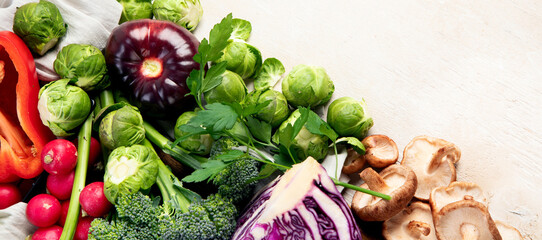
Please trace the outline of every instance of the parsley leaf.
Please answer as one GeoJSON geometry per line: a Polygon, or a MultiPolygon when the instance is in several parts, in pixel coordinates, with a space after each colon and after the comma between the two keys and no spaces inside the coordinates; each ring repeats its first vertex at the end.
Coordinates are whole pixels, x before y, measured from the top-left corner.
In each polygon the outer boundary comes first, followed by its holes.
{"type": "Polygon", "coordinates": [[[225,168],[226,168],[227,164],[226,165],[223,161],[217,160],[210,160],[202,164],[202,169],[198,169],[182,179],[183,182],[199,182],[203,181],[207,179],[210,179],[225,168]]]}
{"type": "Polygon", "coordinates": [[[189,94],[194,96],[199,107],[203,109],[203,106],[201,102],[201,97],[203,93],[215,87],[221,83],[222,79],[222,75],[225,71],[225,63],[216,65],[210,68],[207,74],[205,74],[205,67],[208,62],[212,62],[218,60],[223,55],[223,51],[230,41],[229,39],[233,30],[232,23],[232,13],[222,19],[222,21],[214,26],[210,32],[208,40],[204,38],[200,43],[198,48],[198,52],[194,55],[193,59],[200,64],[200,69],[194,69],[192,71],[187,79],[187,85],[190,90],[189,94]]]}
{"type": "Polygon", "coordinates": [[[210,32],[209,38],[210,44],[209,50],[204,53],[202,53],[205,57],[207,61],[211,61],[212,62],[217,60],[223,55],[223,51],[225,47],[229,44],[229,40],[232,32],[233,32],[232,21],[232,15],[231,13],[226,16],[222,21],[214,26],[210,32]]]}
{"type": "Polygon", "coordinates": [[[310,110],[308,110],[309,112],[309,116],[307,122],[305,126],[309,131],[310,132],[314,134],[326,136],[333,141],[334,141],[338,138],[338,134],[334,131],[328,123],[323,120],[314,112],[310,110]]]}
{"type": "Polygon", "coordinates": [[[246,119],[247,120],[246,124],[252,135],[257,139],[266,143],[270,143],[271,141],[272,126],[267,122],[261,121],[250,116],[247,116],[246,119]]]}
{"type": "Polygon", "coordinates": [[[337,141],[333,144],[337,144],[345,142],[346,143],[353,147],[353,149],[361,155],[364,155],[366,151],[365,147],[361,141],[358,138],[354,137],[344,137],[337,139],[337,141]]]}
{"type": "Polygon", "coordinates": [[[227,62],[225,61],[214,65],[208,70],[205,77],[203,82],[202,83],[202,92],[204,93],[214,88],[219,85],[222,81],[223,77],[223,73],[226,71],[227,62]]]}
{"type": "Polygon", "coordinates": [[[231,163],[236,160],[241,159],[242,156],[246,154],[246,153],[240,150],[230,150],[226,152],[215,156],[214,156],[204,163],[202,163],[202,169],[198,169],[182,179],[183,182],[200,182],[206,180],[210,181],[220,172],[224,169],[231,163]]]}
{"type": "Polygon", "coordinates": [[[237,121],[238,115],[233,108],[227,105],[220,103],[214,103],[206,105],[207,109],[196,112],[196,116],[192,117],[187,124],[181,126],[180,129],[188,134],[196,133],[201,134],[201,128],[206,129],[207,133],[221,132],[232,128],[237,121]]]}

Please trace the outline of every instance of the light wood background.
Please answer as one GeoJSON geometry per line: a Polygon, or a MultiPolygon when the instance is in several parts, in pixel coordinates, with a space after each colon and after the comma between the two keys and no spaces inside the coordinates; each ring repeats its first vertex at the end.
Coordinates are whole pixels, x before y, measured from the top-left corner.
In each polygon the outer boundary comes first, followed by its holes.
{"type": "Polygon", "coordinates": [[[366,100],[375,123],[370,133],[386,134],[395,140],[401,150],[413,137],[424,134],[445,139],[459,145],[463,155],[458,165],[458,180],[475,182],[485,190],[489,198],[492,217],[517,227],[527,239],[539,239],[542,234],[542,223],[540,219],[542,212],[542,1],[530,0],[513,1],[509,0],[425,0],[383,1],[347,0],[342,1],[308,0],[302,1],[280,0],[201,0],[205,10],[202,22],[195,33],[199,39],[207,36],[211,27],[230,12],[236,17],[251,21],[253,29],[249,42],[260,49],[264,57],[275,57],[281,60],[288,71],[299,63],[323,66],[335,83],[336,91],[333,97],[350,96],[366,100]]]}

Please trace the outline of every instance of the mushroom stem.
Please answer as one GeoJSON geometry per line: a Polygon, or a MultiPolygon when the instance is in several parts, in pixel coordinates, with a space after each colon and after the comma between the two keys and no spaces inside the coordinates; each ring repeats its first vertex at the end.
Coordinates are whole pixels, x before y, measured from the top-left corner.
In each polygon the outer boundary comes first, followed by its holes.
{"type": "Polygon", "coordinates": [[[366,168],[366,169],[362,171],[359,175],[361,179],[365,181],[365,182],[371,190],[384,193],[388,186],[385,182],[383,178],[375,171],[371,168],[366,168]]]}
{"type": "Polygon", "coordinates": [[[478,240],[480,235],[480,234],[476,226],[472,224],[467,223],[463,223],[462,225],[461,223],[460,229],[461,235],[463,240],[478,240]]]}
{"type": "MultiPolygon", "coordinates": [[[[436,170],[445,159],[448,155],[451,158],[455,157],[453,155],[456,151],[456,149],[454,145],[446,145],[437,150],[433,155],[431,160],[428,166],[427,172],[431,173],[432,172],[436,170]]],[[[451,159],[452,163],[456,161],[451,159]]]]}
{"type": "Polygon", "coordinates": [[[413,220],[409,222],[407,226],[408,231],[411,236],[416,237],[420,236],[420,234],[424,236],[428,236],[430,234],[431,230],[431,226],[428,224],[424,222],[422,222],[413,220]]]}

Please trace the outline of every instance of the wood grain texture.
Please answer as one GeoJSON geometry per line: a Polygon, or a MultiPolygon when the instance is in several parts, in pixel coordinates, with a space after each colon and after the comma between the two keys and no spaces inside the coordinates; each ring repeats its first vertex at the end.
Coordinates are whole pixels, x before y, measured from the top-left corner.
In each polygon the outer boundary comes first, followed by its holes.
{"type": "Polygon", "coordinates": [[[196,34],[200,39],[208,34],[210,28],[229,12],[252,22],[253,30],[249,42],[260,49],[264,57],[276,57],[284,63],[288,72],[299,63],[323,66],[336,84],[334,98],[349,96],[366,100],[375,122],[371,134],[386,134],[395,140],[399,148],[403,148],[413,137],[424,134],[445,139],[458,145],[462,151],[462,158],[458,164],[458,180],[476,182],[488,193],[491,213],[494,219],[508,223],[518,228],[528,238],[535,239],[542,234],[541,214],[542,176],[542,2],[534,0],[513,1],[509,0],[488,1],[446,0],[364,1],[347,0],[343,1],[233,0],[202,0],[205,12],[196,34]]]}

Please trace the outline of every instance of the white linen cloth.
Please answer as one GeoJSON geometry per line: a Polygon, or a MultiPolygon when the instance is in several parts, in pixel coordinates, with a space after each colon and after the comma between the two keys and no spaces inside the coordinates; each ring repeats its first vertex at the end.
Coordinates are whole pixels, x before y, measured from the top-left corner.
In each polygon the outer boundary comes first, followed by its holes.
{"type": "MultiPolygon", "coordinates": [[[[105,46],[108,38],[111,32],[118,24],[122,10],[122,5],[114,0],[48,0],[57,6],[66,24],[68,25],[66,35],[60,39],[56,47],[50,50],[43,56],[39,57],[35,56],[36,67],[39,79],[45,81],[51,81],[59,79],[58,75],[54,72],[53,63],[62,47],[72,43],[85,44],[90,44],[102,50],[105,46]]],[[[30,2],[38,2],[38,0],[0,0],[0,31],[7,30],[12,32],[13,20],[16,8],[30,2]]]]}
{"type": "Polygon", "coordinates": [[[12,240],[20,239],[25,239],[25,237],[35,232],[38,228],[30,223],[26,218],[26,209],[27,203],[20,202],[0,211],[0,239],[14,239],[12,240]]]}

